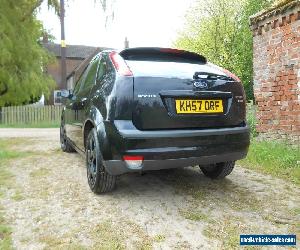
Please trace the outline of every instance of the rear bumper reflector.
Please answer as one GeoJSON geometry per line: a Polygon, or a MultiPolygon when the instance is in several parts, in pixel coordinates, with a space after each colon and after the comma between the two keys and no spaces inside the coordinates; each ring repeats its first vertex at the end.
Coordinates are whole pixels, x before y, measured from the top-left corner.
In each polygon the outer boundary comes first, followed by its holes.
{"type": "Polygon", "coordinates": [[[123,159],[129,168],[133,170],[136,169],[140,169],[143,163],[144,159],[144,157],[142,156],[123,156],[123,159]]]}

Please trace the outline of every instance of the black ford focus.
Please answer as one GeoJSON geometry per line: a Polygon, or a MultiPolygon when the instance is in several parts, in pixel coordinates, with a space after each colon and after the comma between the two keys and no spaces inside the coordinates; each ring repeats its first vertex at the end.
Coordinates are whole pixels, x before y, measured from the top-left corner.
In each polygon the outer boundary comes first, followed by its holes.
{"type": "Polygon", "coordinates": [[[62,151],[69,152],[76,150],[86,158],[88,184],[94,193],[102,193],[112,190],[115,186],[117,176],[127,172],[165,169],[199,165],[204,175],[216,179],[224,178],[233,170],[235,161],[244,158],[247,154],[249,143],[249,129],[245,121],[245,94],[240,80],[230,72],[207,62],[206,58],[198,54],[181,50],[160,48],[132,48],[118,52],[111,50],[104,51],[95,56],[86,68],[72,91],[64,92],[65,102],[65,107],[62,114],[60,133],[62,151]]]}

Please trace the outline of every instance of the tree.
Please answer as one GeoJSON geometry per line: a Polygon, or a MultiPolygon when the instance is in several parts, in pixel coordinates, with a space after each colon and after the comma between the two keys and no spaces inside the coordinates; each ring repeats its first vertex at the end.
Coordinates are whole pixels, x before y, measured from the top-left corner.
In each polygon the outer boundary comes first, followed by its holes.
{"type": "Polygon", "coordinates": [[[249,17],[264,8],[270,5],[270,0],[238,0],[234,1],[228,0],[198,0],[194,6],[187,15],[187,23],[184,31],[180,33],[175,45],[180,48],[187,49],[200,53],[207,57],[209,61],[217,64],[231,71],[240,77],[245,87],[247,99],[253,99],[253,81],[252,56],[253,58],[252,34],[249,25],[249,17]]]}
{"type": "Polygon", "coordinates": [[[45,50],[39,45],[38,40],[41,34],[42,29],[42,25],[36,18],[34,13],[28,14],[32,9],[35,4],[35,1],[17,0],[6,1],[2,0],[0,11],[0,106],[9,105],[15,105],[25,103],[39,96],[43,93],[47,95],[50,91],[50,88],[54,86],[54,81],[48,76],[44,74],[43,69],[51,59],[45,50]]]}
{"type": "MultiPolygon", "coordinates": [[[[27,103],[38,98],[43,94],[46,96],[50,94],[50,90],[55,86],[54,80],[49,76],[44,73],[44,68],[54,59],[48,53],[40,44],[39,40],[44,30],[41,22],[37,20],[36,16],[38,9],[44,0],[0,0],[0,91],[0,106],[11,105],[18,105],[27,103]]],[[[113,17],[113,6],[114,0],[98,0],[94,2],[100,2],[102,10],[105,12],[109,8],[109,14],[106,18],[108,22],[110,16],[113,17]]],[[[55,12],[59,15],[59,0],[46,0],[49,7],[53,8],[55,12]]]]}

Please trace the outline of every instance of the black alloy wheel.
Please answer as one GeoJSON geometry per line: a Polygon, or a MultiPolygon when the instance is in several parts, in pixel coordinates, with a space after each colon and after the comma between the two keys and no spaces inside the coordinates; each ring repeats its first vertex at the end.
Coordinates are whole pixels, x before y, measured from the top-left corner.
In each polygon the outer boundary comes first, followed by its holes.
{"type": "Polygon", "coordinates": [[[98,142],[97,132],[94,127],[90,132],[86,141],[86,157],[87,175],[88,183],[90,188],[93,192],[98,194],[108,192],[115,188],[116,181],[116,176],[110,175],[106,170],[103,164],[103,161],[100,149],[99,140],[98,142]]]}
{"type": "Polygon", "coordinates": [[[68,152],[68,153],[76,151],[73,149],[75,148],[73,148],[68,140],[66,133],[65,127],[63,122],[62,121],[60,128],[60,140],[61,148],[63,152],[68,152]]]}

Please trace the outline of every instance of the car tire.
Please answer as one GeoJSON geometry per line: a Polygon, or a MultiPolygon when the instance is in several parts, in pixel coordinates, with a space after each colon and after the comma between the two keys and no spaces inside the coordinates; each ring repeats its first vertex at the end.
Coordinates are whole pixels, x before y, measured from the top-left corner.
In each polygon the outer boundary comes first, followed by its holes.
{"type": "Polygon", "coordinates": [[[90,132],[87,138],[86,143],[86,157],[87,175],[88,183],[90,188],[94,193],[98,194],[108,192],[114,189],[116,182],[116,176],[110,175],[106,170],[103,164],[103,160],[100,149],[97,133],[94,127],[90,132]]]}
{"type": "Polygon", "coordinates": [[[66,133],[65,127],[63,123],[61,123],[60,130],[60,140],[61,148],[63,152],[72,153],[70,152],[75,152],[74,148],[73,148],[68,139],[66,133]]]}
{"type": "Polygon", "coordinates": [[[205,166],[200,166],[200,168],[205,176],[206,176],[212,179],[222,179],[224,178],[232,172],[235,165],[235,162],[233,161],[229,161],[231,162],[225,162],[213,164],[205,166]]]}

